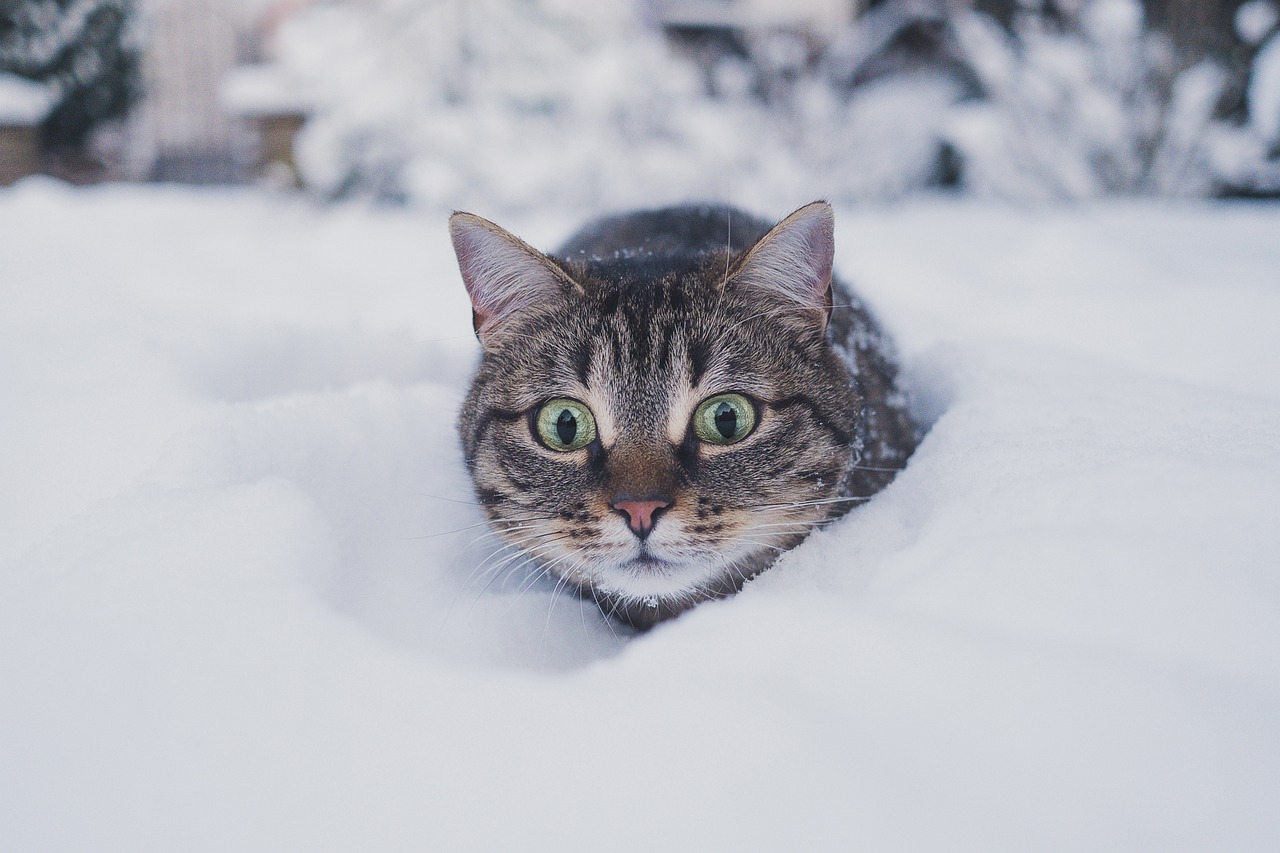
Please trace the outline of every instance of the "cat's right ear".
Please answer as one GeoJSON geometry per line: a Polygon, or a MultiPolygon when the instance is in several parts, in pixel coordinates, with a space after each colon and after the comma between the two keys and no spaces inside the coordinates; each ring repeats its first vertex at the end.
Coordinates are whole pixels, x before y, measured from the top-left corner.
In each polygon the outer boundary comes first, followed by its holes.
{"type": "Polygon", "coordinates": [[[449,228],[462,277],[473,307],[473,326],[482,346],[496,338],[507,321],[527,309],[564,296],[566,292],[582,289],[569,276],[547,257],[495,223],[470,213],[456,212],[450,217],[449,228]]]}
{"type": "Polygon", "coordinates": [[[825,328],[832,306],[831,282],[834,251],[834,214],[830,205],[822,201],[816,201],[799,209],[784,219],[756,242],[742,257],[728,278],[738,286],[788,300],[825,328]]]}

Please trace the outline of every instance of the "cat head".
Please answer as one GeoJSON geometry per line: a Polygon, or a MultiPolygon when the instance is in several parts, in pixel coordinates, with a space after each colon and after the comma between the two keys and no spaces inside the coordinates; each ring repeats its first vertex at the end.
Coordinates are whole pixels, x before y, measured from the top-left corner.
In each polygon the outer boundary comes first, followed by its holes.
{"type": "Polygon", "coordinates": [[[702,600],[730,593],[842,508],[836,499],[849,458],[857,407],[848,368],[832,349],[826,330],[832,303],[833,214],[829,205],[818,201],[793,213],[742,250],[654,253],[615,252],[606,257],[552,258],[480,216],[458,212],[449,222],[483,357],[458,423],[469,470],[487,516],[505,539],[565,584],[597,599],[604,608],[638,624],[652,624],[702,600]]]}

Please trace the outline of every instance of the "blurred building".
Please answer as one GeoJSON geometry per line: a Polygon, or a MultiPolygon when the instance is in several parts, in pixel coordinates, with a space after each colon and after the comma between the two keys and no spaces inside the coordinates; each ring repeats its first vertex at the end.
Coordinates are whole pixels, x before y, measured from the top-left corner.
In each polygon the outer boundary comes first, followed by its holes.
{"type": "Polygon", "coordinates": [[[219,107],[216,97],[218,82],[228,70],[254,53],[252,25],[243,3],[214,0],[142,0],[148,39],[143,67],[145,96],[132,117],[130,129],[129,171],[137,178],[194,183],[226,182],[237,178],[236,158],[237,130],[234,123],[219,107]]]}
{"type": "Polygon", "coordinates": [[[145,96],[130,121],[128,171],[136,179],[193,183],[226,183],[244,180],[252,163],[255,141],[244,122],[228,112],[218,95],[223,82],[234,67],[263,61],[274,27],[309,0],[140,0],[149,39],[144,61],[145,96]]]}

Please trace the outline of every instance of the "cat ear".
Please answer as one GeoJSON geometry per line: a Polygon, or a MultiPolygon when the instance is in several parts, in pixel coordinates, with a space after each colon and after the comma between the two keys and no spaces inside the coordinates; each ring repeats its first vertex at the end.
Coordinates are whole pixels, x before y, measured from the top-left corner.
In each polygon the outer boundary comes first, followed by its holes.
{"type": "Polygon", "coordinates": [[[742,257],[731,277],[732,286],[762,290],[790,300],[814,312],[825,327],[832,305],[831,284],[834,250],[834,215],[830,204],[817,200],[792,213],[767,233],[742,257]]]}
{"type": "Polygon", "coordinates": [[[568,292],[582,288],[547,257],[493,222],[469,213],[457,212],[450,217],[449,228],[462,277],[473,307],[473,327],[482,344],[500,330],[505,321],[531,307],[561,298],[568,292]]]}

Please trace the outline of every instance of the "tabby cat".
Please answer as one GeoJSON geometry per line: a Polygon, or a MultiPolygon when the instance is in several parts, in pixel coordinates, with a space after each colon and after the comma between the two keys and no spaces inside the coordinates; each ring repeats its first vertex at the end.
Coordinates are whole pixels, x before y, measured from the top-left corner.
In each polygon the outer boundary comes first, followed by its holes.
{"type": "Polygon", "coordinates": [[[913,451],[920,433],[906,411],[890,343],[863,304],[832,276],[834,219],[830,205],[815,201],[773,225],[726,206],[680,207],[624,214],[592,222],[551,255],[541,253],[493,223],[469,213],[454,213],[449,226],[483,354],[458,423],[468,469],[487,518],[506,541],[566,587],[595,600],[604,611],[638,626],[650,626],[707,599],[731,594],[815,529],[885,487],[913,451]]]}

